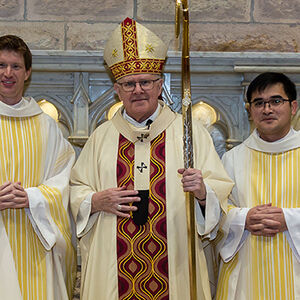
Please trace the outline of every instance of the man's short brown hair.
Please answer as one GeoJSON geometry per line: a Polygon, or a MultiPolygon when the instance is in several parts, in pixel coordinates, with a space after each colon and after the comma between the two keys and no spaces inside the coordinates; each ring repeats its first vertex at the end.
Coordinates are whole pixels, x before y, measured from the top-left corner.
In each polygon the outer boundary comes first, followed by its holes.
{"type": "Polygon", "coordinates": [[[27,71],[31,68],[32,64],[32,55],[30,50],[27,45],[22,39],[17,36],[13,35],[6,35],[0,37],[0,51],[6,50],[9,51],[13,51],[17,53],[19,53],[23,56],[26,70],[27,71]]]}

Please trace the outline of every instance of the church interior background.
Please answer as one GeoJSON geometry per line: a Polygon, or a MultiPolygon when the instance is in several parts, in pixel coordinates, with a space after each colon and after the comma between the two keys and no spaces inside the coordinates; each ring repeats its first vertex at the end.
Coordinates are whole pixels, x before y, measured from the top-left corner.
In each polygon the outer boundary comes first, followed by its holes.
{"type": "MultiPolygon", "coordinates": [[[[103,62],[103,49],[110,32],[127,16],[133,18],[147,27],[161,37],[169,46],[168,59],[165,68],[165,80],[162,98],[174,111],[180,112],[181,78],[181,65],[180,40],[175,40],[175,0],[100,0],[92,1],[70,0],[16,0],[14,1],[0,1],[0,34],[14,34],[20,36],[29,46],[33,54],[33,73],[26,87],[25,95],[32,96],[45,108],[49,111],[57,121],[64,135],[72,144],[78,155],[87,139],[96,127],[110,118],[119,102],[113,90],[113,83],[103,62]]],[[[214,0],[190,0],[190,31],[191,83],[194,118],[200,118],[211,134],[217,151],[220,156],[227,150],[237,145],[247,138],[252,129],[244,104],[244,95],[249,82],[258,74],[265,71],[273,71],[284,72],[295,82],[299,93],[300,81],[300,55],[299,51],[300,39],[300,0],[214,0]]],[[[300,129],[299,110],[293,120],[294,128],[300,129]]],[[[78,300],[78,288],[74,296],[78,300]]]]}
{"type": "MultiPolygon", "coordinates": [[[[300,62],[298,53],[229,52],[191,52],[191,83],[193,107],[193,117],[201,120],[212,136],[217,151],[220,156],[229,149],[242,142],[251,132],[251,122],[245,109],[245,92],[250,81],[261,72],[268,71],[281,71],[285,73],[296,83],[298,90],[300,85],[300,62]]],[[[33,96],[41,105],[43,109],[49,110],[49,104],[53,104],[54,115],[64,135],[73,145],[78,155],[85,142],[94,129],[109,118],[120,104],[113,90],[113,82],[109,76],[103,61],[102,52],[80,51],[33,51],[33,73],[30,81],[27,86],[25,94],[33,96]]],[[[181,59],[180,52],[169,51],[164,77],[165,81],[162,96],[163,100],[175,111],[180,112],[181,108],[181,59]]],[[[300,127],[298,113],[293,120],[296,130],[300,127]]]]}
{"type": "MultiPolygon", "coordinates": [[[[33,96],[38,100],[45,100],[56,106],[59,124],[65,136],[74,146],[78,155],[86,139],[97,126],[108,118],[110,108],[117,102],[112,87],[112,82],[103,63],[102,52],[106,41],[113,29],[127,16],[133,18],[153,31],[169,46],[168,59],[165,70],[164,101],[176,111],[180,111],[181,82],[180,78],[181,50],[181,38],[175,39],[175,0],[109,0],[84,1],[76,0],[17,0],[8,2],[2,0],[0,15],[0,34],[16,34],[26,41],[33,53],[33,73],[25,94],[33,96]]],[[[244,95],[246,87],[253,77],[264,71],[277,71],[286,73],[299,87],[300,65],[299,59],[300,31],[300,2],[296,0],[215,0],[189,0],[191,67],[192,94],[194,117],[202,119],[212,136],[219,155],[243,141],[250,133],[251,127],[244,105],[244,95]]],[[[293,121],[297,129],[298,118],[298,114],[293,121]]]]}

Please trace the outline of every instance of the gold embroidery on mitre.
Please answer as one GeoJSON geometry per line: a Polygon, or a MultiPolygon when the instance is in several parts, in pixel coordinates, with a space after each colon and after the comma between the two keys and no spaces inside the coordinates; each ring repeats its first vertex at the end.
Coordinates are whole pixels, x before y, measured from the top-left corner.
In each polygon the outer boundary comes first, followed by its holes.
{"type": "Polygon", "coordinates": [[[160,74],[162,71],[163,66],[165,61],[164,60],[150,59],[138,59],[140,60],[131,61],[127,61],[118,63],[110,67],[111,70],[113,75],[116,79],[126,75],[144,73],[160,74]]]}
{"type": "Polygon", "coordinates": [[[154,46],[153,48],[152,44],[146,44],[146,52],[149,53],[153,53],[154,51],[154,46]]]}
{"type": "Polygon", "coordinates": [[[113,49],[112,54],[113,57],[117,57],[118,55],[118,50],[117,49],[113,49]]]}
{"type": "Polygon", "coordinates": [[[137,40],[137,35],[136,24],[135,20],[127,19],[123,21],[121,25],[122,33],[123,46],[124,56],[125,60],[133,60],[138,57],[137,40]]]}
{"type": "Polygon", "coordinates": [[[164,65],[167,51],[167,47],[159,37],[145,27],[130,18],[126,18],[112,34],[107,44],[107,48],[104,51],[104,58],[112,72],[112,74],[116,80],[124,76],[132,74],[149,73],[154,74],[161,73],[164,65]],[[109,53],[109,57],[105,54],[109,53]]]}

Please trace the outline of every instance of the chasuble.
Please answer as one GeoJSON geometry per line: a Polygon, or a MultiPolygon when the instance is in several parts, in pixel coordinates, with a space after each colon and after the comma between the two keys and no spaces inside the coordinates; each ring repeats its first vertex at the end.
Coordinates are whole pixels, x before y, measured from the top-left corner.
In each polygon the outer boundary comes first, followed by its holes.
{"type": "Polygon", "coordinates": [[[69,177],[71,168],[74,162],[74,152],[71,146],[63,137],[55,121],[43,113],[33,98],[27,99],[23,98],[21,104],[15,108],[0,102],[0,138],[1,142],[0,169],[0,180],[2,184],[8,181],[16,182],[20,181],[28,195],[29,201],[29,208],[19,209],[5,209],[0,212],[0,289],[1,299],[25,300],[30,299],[64,300],[72,298],[76,269],[75,241],[71,229],[71,221],[68,209],[69,193],[69,177]]]}
{"type": "Polygon", "coordinates": [[[290,134],[281,140],[273,142],[266,142],[259,137],[256,129],[245,142],[225,154],[223,158],[225,168],[235,183],[230,200],[229,212],[222,222],[223,239],[218,245],[220,254],[222,259],[220,269],[217,293],[217,300],[225,299],[230,300],[236,299],[257,300],[300,299],[300,241],[299,237],[300,219],[300,170],[299,166],[300,160],[300,133],[291,129],[290,134]],[[245,222],[248,211],[251,207],[272,202],[273,206],[282,208],[288,229],[287,231],[278,233],[273,237],[267,237],[251,235],[249,231],[245,230],[245,222]]]}
{"type": "MultiPolygon", "coordinates": [[[[149,128],[135,128],[123,118],[121,108],[111,121],[107,121],[96,129],[88,141],[72,171],[71,180],[71,195],[72,211],[77,224],[77,234],[80,239],[80,246],[82,258],[82,274],[81,299],[109,299],[113,300],[124,299],[163,299],[180,300],[189,298],[189,280],[185,196],[177,170],[183,166],[182,117],[171,110],[161,102],[162,110],[149,128]],[[93,193],[117,186],[125,186],[129,189],[149,189],[149,204],[148,219],[146,225],[136,225],[131,218],[127,219],[103,212],[83,215],[79,212],[87,204],[93,193]]],[[[226,208],[226,198],[232,187],[232,183],[226,174],[215,150],[209,134],[198,122],[194,128],[195,167],[202,171],[207,190],[207,203],[205,220],[203,217],[198,203],[196,202],[197,229],[199,234],[196,240],[198,291],[198,299],[211,299],[206,262],[202,245],[202,238],[212,238],[211,232],[217,229],[221,208],[226,208]]]]}

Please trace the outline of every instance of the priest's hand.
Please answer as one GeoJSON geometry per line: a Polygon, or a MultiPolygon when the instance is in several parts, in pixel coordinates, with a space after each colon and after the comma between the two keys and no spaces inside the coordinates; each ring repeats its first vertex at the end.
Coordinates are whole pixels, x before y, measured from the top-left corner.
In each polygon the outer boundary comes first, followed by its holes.
{"type": "Polygon", "coordinates": [[[9,209],[28,208],[29,206],[29,201],[27,193],[24,189],[21,184],[21,182],[9,182],[9,181],[4,183],[4,184],[0,186],[0,210],[9,209]]]}
{"type": "Polygon", "coordinates": [[[271,237],[275,236],[278,232],[282,232],[287,230],[287,226],[285,220],[282,208],[275,207],[270,204],[261,205],[251,208],[247,214],[245,228],[249,231],[254,235],[260,236],[271,237]]]}
{"type": "Polygon", "coordinates": [[[138,191],[134,190],[127,190],[126,187],[120,187],[116,188],[112,188],[93,194],[92,199],[92,203],[91,214],[96,212],[101,211],[114,214],[121,217],[130,218],[130,211],[136,211],[138,207],[134,206],[129,206],[129,203],[134,202],[140,201],[140,197],[137,197],[138,191]]]}
{"type": "Polygon", "coordinates": [[[200,205],[204,206],[206,202],[206,188],[203,179],[202,173],[200,170],[192,168],[185,169],[181,168],[183,169],[178,169],[178,174],[182,174],[182,178],[181,182],[182,182],[184,192],[192,192],[198,201],[200,205]]]}

